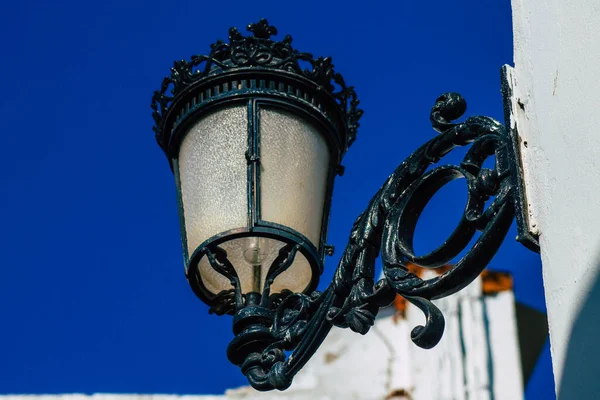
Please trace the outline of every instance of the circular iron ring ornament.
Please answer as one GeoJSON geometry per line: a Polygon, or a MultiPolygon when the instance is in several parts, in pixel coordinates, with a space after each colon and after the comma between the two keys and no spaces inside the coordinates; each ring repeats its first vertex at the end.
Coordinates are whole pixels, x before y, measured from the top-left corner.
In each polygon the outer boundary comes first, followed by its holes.
{"type": "Polygon", "coordinates": [[[408,261],[426,268],[435,268],[447,264],[470,242],[476,231],[474,224],[468,218],[466,214],[478,206],[478,199],[469,192],[466,208],[458,225],[447,240],[437,248],[424,256],[415,256],[413,246],[413,242],[416,226],[420,216],[427,204],[440,189],[448,183],[457,179],[464,178],[468,179],[465,171],[459,168],[446,166],[435,169],[422,178],[407,195],[403,203],[398,205],[397,210],[390,218],[386,231],[387,235],[394,235],[397,230],[397,248],[405,256],[408,261]]]}

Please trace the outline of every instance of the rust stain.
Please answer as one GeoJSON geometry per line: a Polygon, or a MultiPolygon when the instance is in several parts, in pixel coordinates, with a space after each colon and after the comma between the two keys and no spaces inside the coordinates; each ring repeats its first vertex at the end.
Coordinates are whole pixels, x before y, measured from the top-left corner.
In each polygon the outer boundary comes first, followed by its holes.
{"type": "MultiPolygon", "coordinates": [[[[486,269],[481,273],[482,285],[482,293],[485,295],[490,295],[505,291],[509,291],[513,289],[513,277],[508,273],[496,271],[491,271],[486,269]]],[[[397,310],[393,316],[394,323],[406,318],[406,312],[409,302],[400,295],[397,295],[393,303],[393,307],[397,310]]],[[[408,272],[418,277],[422,277],[424,269],[413,263],[407,263],[406,266],[408,272]]],[[[447,264],[432,270],[441,275],[450,270],[454,266],[450,264],[447,264]]]]}
{"type": "Polygon", "coordinates": [[[396,311],[392,317],[394,323],[397,324],[400,319],[404,319],[406,318],[406,314],[407,302],[402,296],[398,295],[397,294],[393,304],[393,305],[396,311]]]}
{"type": "Polygon", "coordinates": [[[337,360],[339,357],[339,355],[338,354],[330,353],[326,353],[325,356],[325,362],[326,364],[330,364],[337,360]]]}
{"type": "Polygon", "coordinates": [[[411,393],[404,389],[396,389],[398,390],[394,390],[388,394],[385,398],[385,400],[400,399],[409,400],[413,400],[411,393]]]}
{"type": "Polygon", "coordinates": [[[482,281],[482,291],[484,295],[494,294],[505,291],[509,291],[513,289],[513,280],[512,276],[508,273],[496,271],[484,270],[481,275],[482,281]]]}

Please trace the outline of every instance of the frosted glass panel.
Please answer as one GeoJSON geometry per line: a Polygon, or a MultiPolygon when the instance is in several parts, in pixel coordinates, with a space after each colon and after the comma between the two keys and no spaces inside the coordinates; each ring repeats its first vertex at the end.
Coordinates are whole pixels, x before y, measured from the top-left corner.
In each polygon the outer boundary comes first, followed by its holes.
{"type": "Polygon", "coordinates": [[[291,290],[293,292],[303,292],[310,283],[312,275],[312,271],[309,263],[305,256],[298,252],[296,255],[294,263],[285,271],[280,274],[274,281],[271,287],[271,293],[278,293],[285,289],[291,290]]]}
{"type": "Polygon", "coordinates": [[[292,228],[305,235],[318,248],[320,237],[329,163],[329,151],[325,141],[316,128],[305,120],[288,112],[275,109],[260,109],[261,197],[261,214],[263,220],[278,223],[292,228]]]}
{"type": "Polygon", "coordinates": [[[248,147],[247,122],[247,110],[245,106],[236,106],[218,110],[199,120],[190,130],[181,144],[179,160],[180,186],[186,226],[188,249],[190,256],[202,242],[215,235],[234,228],[247,227],[247,167],[245,154],[248,147]]]}
{"type": "MultiPolygon", "coordinates": [[[[246,293],[257,290],[262,293],[266,276],[272,263],[278,255],[280,250],[286,243],[273,239],[251,237],[231,240],[218,245],[227,252],[227,257],[234,267],[241,282],[242,292],[246,293]],[[258,288],[253,287],[257,277],[260,284],[258,288]],[[249,253],[254,255],[258,254],[258,257],[249,255],[249,253]]],[[[310,282],[312,274],[309,262],[302,254],[298,252],[294,262],[290,268],[278,276],[271,287],[271,293],[276,293],[284,289],[299,292],[304,291],[310,282]]],[[[229,280],[212,269],[207,257],[203,257],[198,266],[203,283],[211,292],[215,293],[232,288],[229,280]]]]}

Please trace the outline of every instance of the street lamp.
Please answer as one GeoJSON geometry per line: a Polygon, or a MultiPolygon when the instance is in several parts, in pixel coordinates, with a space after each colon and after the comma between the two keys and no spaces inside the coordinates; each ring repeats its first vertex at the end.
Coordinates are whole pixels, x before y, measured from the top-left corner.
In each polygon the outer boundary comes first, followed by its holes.
{"type": "MultiPolygon", "coordinates": [[[[450,295],[465,287],[484,269],[501,244],[517,210],[522,210],[521,178],[516,133],[489,117],[472,117],[461,123],[452,123],[466,111],[466,103],[460,95],[450,92],[438,98],[431,112],[431,123],[440,134],[419,148],[396,169],[355,222],[332,284],[323,292],[315,292],[323,266],[324,256],[333,252],[326,239],[334,178],[343,173],[342,158],[355,139],[362,111],[355,92],[334,69],[330,58],[316,57],[293,49],[290,35],[279,41],[271,39],[278,31],[264,19],[247,27],[252,34],[244,37],[235,27],[229,30],[229,43],[219,41],[212,45],[209,55],[193,56],[190,61],[177,61],[152,99],[156,138],[166,155],[175,175],[186,276],[195,294],[210,306],[210,313],[233,315],[234,338],[226,350],[229,360],[240,367],[252,386],[259,390],[286,389],[294,376],[314,353],[332,326],[347,327],[364,335],[373,324],[379,308],[390,304],[398,293],[420,308],[426,314],[426,325],[414,328],[411,339],[422,348],[433,348],[443,335],[444,317],[430,300],[450,295]],[[413,236],[418,218],[429,200],[445,183],[464,177],[468,185],[468,202],[459,225],[440,247],[421,257],[413,253],[413,236]],[[408,261],[428,269],[446,264],[465,249],[477,231],[482,231],[474,246],[445,274],[425,281],[407,271],[408,261]],[[472,144],[460,166],[440,166],[426,173],[427,169],[456,147],[472,144]],[[385,279],[374,282],[374,263],[381,254],[385,279]],[[484,160],[495,155],[495,169],[482,168],[484,160]]],[[[522,233],[519,239],[536,251],[537,239],[522,233]]],[[[524,232],[522,217],[518,219],[520,233],[524,232]]]]}

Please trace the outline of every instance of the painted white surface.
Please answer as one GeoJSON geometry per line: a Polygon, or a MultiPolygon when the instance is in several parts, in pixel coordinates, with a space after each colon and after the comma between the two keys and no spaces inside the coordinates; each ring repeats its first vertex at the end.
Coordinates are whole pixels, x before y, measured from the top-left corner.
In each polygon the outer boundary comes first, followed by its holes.
{"type": "Polygon", "coordinates": [[[494,395],[493,400],[506,399],[523,399],[523,386],[522,375],[515,310],[514,292],[505,291],[491,296],[485,296],[483,302],[487,318],[488,334],[493,371],[491,384],[494,395]]]}
{"type": "Polygon", "coordinates": [[[597,363],[590,354],[599,354],[597,341],[585,340],[600,335],[600,318],[596,310],[600,304],[596,296],[589,297],[596,284],[600,261],[600,3],[596,0],[550,0],[541,2],[532,0],[512,0],[514,33],[515,95],[523,107],[519,129],[520,133],[528,137],[529,169],[532,179],[528,189],[534,200],[539,227],[542,262],[548,312],[553,366],[559,398],[600,398],[599,379],[587,379],[590,369],[596,369],[597,363]],[[561,390],[566,371],[573,377],[567,393],[561,390]],[[574,324],[580,324],[582,339],[573,340],[574,324]],[[581,310],[590,310],[590,315],[582,315],[581,310]],[[597,302],[592,306],[584,306],[591,301],[597,302]]]}
{"type": "MultiPolygon", "coordinates": [[[[466,288],[452,296],[435,302],[444,313],[446,320],[446,328],[444,336],[434,351],[423,350],[415,346],[410,347],[410,358],[414,376],[413,399],[458,400],[523,400],[523,383],[516,323],[514,294],[508,291],[482,296],[481,283],[477,280],[466,288]]],[[[409,309],[407,315],[408,325],[412,327],[423,319],[418,308],[409,309]]]]}
{"type": "Polygon", "coordinates": [[[480,280],[476,280],[473,284],[455,295],[435,302],[446,316],[446,331],[439,345],[431,350],[420,349],[410,341],[410,332],[416,326],[424,323],[424,316],[418,308],[408,305],[405,318],[394,315],[395,308],[383,309],[368,335],[362,336],[347,329],[333,329],[319,350],[295,379],[288,391],[260,393],[249,387],[229,390],[222,396],[195,396],[112,394],[44,396],[0,396],[1,400],[285,400],[523,400],[523,390],[515,320],[515,306],[512,292],[504,292],[491,296],[482,296],[480,280]]]}
{"type": "MultiPolygon", "coordinates": [[[[541,203],[538,199],[540,195],[540,191],[537,184],[538,180],[535,167],[537,165],[536,158],[539,154],[532,145],[537,142],[535,135],[530,129],[526,129],[520,130],[519,127],[526,127],[531,123],[527,120],[529,116],[525,113],[525,105],[522,101],[521,97],[514,96],[509,103],[510,111],[505,122],[513,132],[517,132],[519,145],[520,159],[522,173],[524,197],[526,202],[525,207],[527,214],[527,229],[529,233],[535,236],[540,236],[539,221],[539,213],[538,208],[541,203]]],[[[516,74],[514,68],[508,65],[504,65],[502,75],[506,70],[506,80],[511,92],[518,92],[516,74]]]]}

